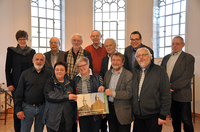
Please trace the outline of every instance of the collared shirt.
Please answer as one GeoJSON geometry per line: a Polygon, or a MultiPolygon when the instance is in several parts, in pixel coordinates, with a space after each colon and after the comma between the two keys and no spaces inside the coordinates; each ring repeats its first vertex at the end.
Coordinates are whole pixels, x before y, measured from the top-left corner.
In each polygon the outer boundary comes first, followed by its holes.
{"type": "Polygon", "coordinates": [[[19,80],[18,86],[15,93],[16,107],[17,112],[22,111],[22,103],[24,102],[28,104],[41,104],[45,102],[44,91],[44,87],[46,83],[46,82],[52,75],[52,71],[46,68],[43,68],[39,73],[34,69],[36,68],[32,67],[22,72],[21,76],[19,80]]]}
{"type": "Polygon", "coordinates": [[[100,42],[99,46],[95,46],[93,43],[93,45],[95,49],[98,49],[99,47],[102,48],[102,43],[100,42]]]}
{"type": "MultiPolygon", "coordinates": [[[[92,72],[91,68],[89,68],[89,75],[93,75],[92,72]]],[[[82,77],[81,73],[80,72],[76,75],[82,77]]]]}
{"type": "Polygon", "coordinates": [[[111,78],[109,86],[109,89],[113,91],[112,98],[110,95],[109,97],[109,101],[112,102],[113,102],[116,95],[116,92],[115,92],[118,81],[123,69],[123,66],[119,71],[119,72],[115,74],[114,71],[114,69],[111,69],[111,78]]]}
{"type": "Polygon", "coordinates": [[[174,54],[172,52],[171,55],[167,63],[167,68],[166,66],[168,76],[169,78],[170,79],[174,66],[178,58],[182,52],[183,51],[180,51],[174,54]]]}
{"type": "Polygon", "coordinates": [[[55,55],[51,52],[51,62],[53,68],[55,64],[56,63],[58,58],[59,50],[58,51],[55,55]]]}
{"type": "MultiPolygon", "coordinates": [[[[145,73],[145,76],[148,70],[149,70],[150,66],[151,63],[145,67],[144,75],[145,73]]],[[[143,71],[141,67],[140,68],[140,79],[142,75],[142,71],[143,71]]]]}

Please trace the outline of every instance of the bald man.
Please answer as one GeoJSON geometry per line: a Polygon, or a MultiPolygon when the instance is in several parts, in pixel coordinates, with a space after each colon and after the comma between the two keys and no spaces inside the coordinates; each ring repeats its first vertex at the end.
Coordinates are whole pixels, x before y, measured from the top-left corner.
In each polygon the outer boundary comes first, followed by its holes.
{"type": "Polygon", "coordinates": [[[35,54],[32,60],[34,66],[22,72],[21,76],[19,80],[18,86],[16,90],[15,100],[16,100],[15,104],[17,116],[21,121],[21,132],[27,132],[31,131],[31,128],[34,120],[34,130],[38,132],[43,132],[43,128],[44,126],[42,122],[44,107],[45,100],[44,93],[44,86],[46,82],[46,80],[50,78],[52,71],[48,69],[43,67],[45,63],[45,57],[42,53],[38,53],[36,54],[35,54]]]}

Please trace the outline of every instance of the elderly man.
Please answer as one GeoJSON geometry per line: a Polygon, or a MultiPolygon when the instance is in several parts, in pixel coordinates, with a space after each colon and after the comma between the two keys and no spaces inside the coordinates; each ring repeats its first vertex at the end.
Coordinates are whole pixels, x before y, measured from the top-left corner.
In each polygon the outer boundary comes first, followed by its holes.
{"type": "MultiPolygon", "coordinates": [[[[108,55],[103,58],[101,65],[101,69],[100,74],[104,80],[104,76],[106,72],[106,71],[110,70],[111,66],[112,68],[111,62],[111,58],[112,54],[116,52],[116,42],[115,40],[111,38],[107,38],[104,42],[104,47],[105,45],[106,50],[108,53],[108,55]]],[[[102,118],[101,127],[101,132],[107,132],[107,118],[106,116],[103,120],[102,118]]]]}
{"type": "MultiPolygon", "coordinates": [[[[124,61],[125,61],[124,56],[120,53],[114,53],[111,59],[113,68],[107,71],[104,78],[104,82],[105,92],[108,97],[109,103],[109,112],[110,112],[108,116],[109,132],[130,132],[131,123],[133,119],[132,112],[132,73],[124,68],[123,69],[124,61]]],[[[104,88],[99,87],[99,93],[104,88]]]]}
{"type": "Polygon", "coordinates": [[[65,53],[64,51],[60,51],[59,49],[60,45],[60,40],[58,38],[54,37],[52,37],[49,42],[50,44],[51,51],[44,53],[45,57],[46,57],[45,68],[48,68],[53,71],[54,66],[56,62],[60,61],[64,61],[64,57],[65,53]]]}
{"type": "Polygon", "coordinates": [[[193,56],[190,54],[183,52],[182,49],[185,45],[183,38],[179,36],[177,36],[173,38],[172,43],[172,53],[164,57],[161,66],[163,66],[166,70],[170,79],[170,81],[172,97],[171,116],[173,121],[172,122],[174,130],[174,132],[181,132],[181,121],[182,121],[184,125],[183,126],[185,132],[194,132],[193,123],[192,125],[191,106],[192,97],[191,84],[191,80],[193,76],[194,70],[194,64],[195,60],[193,56]]]}
{"type": "Polygon", "coordinates": [[[166,117],[169,112],[171,103],[170,88],[169,80],[166,71],[161,67],[153,63],[151,60],[152,57],[151,54],[147,48],[141,48],[136,51],[136,55],[135,56],[138,63],[138,64],[133,70],[133,111],[135,118],[135,124],[138,132],[161,132],[162,128],[162,123],[163,125],[166,121],[166,117]]]}
{"type": "Polygon", "coordinates": [[[138,49],[142,47],[145,47],[151,52],[152,56],[152,60],[154,63],[154,55],[153,50],[149,47],[143,44],[142,43],[142,37],[139,31],[135,31],[131,33],[130,38],[130,43],[131,45],[125,48],[125,50],[124,55],[126,59],[124,67],[129,70],[132,71],[133,68],[138,64],[135,57],[135,54],[137,50],[138,49]]]}
{"type": "Polygon", "coordinates": [[[108,55],[103,58],[101,65],[101,69],[100,74],[102,77],[103,79],[104,77],[104,76],[107,70],[109,70],[111,67],[111,57],[113,53],[117,52],[116,49],[116,42],[115,40],[111,38],[107,38],[104,42],[104,45],[108,54],[108,55]]]}
{"type": "Polygon", "coordinates": [[[99,74],[100,74],[102,60],[107,54],[107,52],[104,46],[105,45],[100,42],[100,41],[102,37],[101,33],[99,33],[101,32],[97,30],[93,30],[91,33],[91,36],[90,37],[93,43],[93,44],[90,45],[85,48],[85,50],[88,50],[91,54],[93,61],[93,72],[99,74]]]}
{"type": "Polygon", "coordinates": [[[68,75],[70,79],[74,79],[72,78],[79,73],[78,67],[76,65],[77,60],[81,57],[84,56],[88,58],[89,60],[90,65],[88,66],[92,69],[93,68],[92,63],[92,59],[91,55],[89,51],[83,49],[81,46],[83,42],[83,38],[81,34],[75,33],[77,34],[72,35],[71,39],[72,47],[69,51],[66,52],[65,57],[64,59],[67,64],[67,75],[68,75]]]}
{"type": "Polygon", "coordinates": [[[43,130],[44,124],[43,126],[42,120],[43,116],[45,99],[44,94],[44,86],[46,82],[46,80],[50,78],[52,74],[51,70],[44,68],[43,67],[45,63],[45,57],[42,53],[39,53],[35,54],[32,60],[34,67],[32,67],[22,72],[21,76],[19,80],[18,86],[16,90],[16,94],[15,98],[16,102],[15,105],[17,116],[21,121],[21,132],[30,132],[34,120],[35,120],[34,127],[34,131],[37,132],[42,132],[43,130]]]}

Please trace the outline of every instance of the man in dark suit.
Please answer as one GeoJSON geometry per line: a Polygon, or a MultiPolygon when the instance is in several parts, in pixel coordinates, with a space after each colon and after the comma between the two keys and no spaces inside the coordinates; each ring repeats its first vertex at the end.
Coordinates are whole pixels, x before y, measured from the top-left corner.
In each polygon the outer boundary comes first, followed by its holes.
{"type": "Polygon", "coordinates": [[[47,68],[53,71],[54,66],[56,62],[60,61],[64,61],[65,52],[64,51],[60,51],[59,49],[60,45],[60,40],[58,38],[54,37],[52,37],[49,42],[50,44],[51,51],[44,53],[46,60],[45,64],[45,68],[47,68]]]}
{"type": "Polygon", "coordinates": [[[135,54],[138,48],[145,47],[149,50],[152,55],[152,60],[150,60],[154,62],[154,55],[153,51],[150,47],[146,46],[143,44],[142,43],[142,37],[139,31],[135,31],[131,33],[130,38],[130,43],[131,45],[125,48],[125,50],[124,55],[126,60],[125,63],[124,67],[129,70],[132,71],[133,68],[138,64],[135,58],[135,54]]]}
{"type": "MultiPolygon", "coordinates": [[[[104,42],[104,47],[105,45],[106,50],[108,53],[108,55],[103,58],[101,65],[101,69],[100,74],[102,76],[103,80],[104,78],[106,71],[110,70],[111,66],[112,68],[111,62],[111,58],[112,54],[116,52],[116,42],[115,40],[111,38],[107,38],[104,42]]],[[[107,132],[107,117],[104,117],[102,120],[100,130],[101,128],[101,132],[107,132]]]]}
{"type": "Polygon", "coordinates": [[[165,56],[161,64],[166,70],[170,79],[171,91],[172,96],[171,115],[173,121],[172,122],[174,130],[174,132],[181,132],[181,121],[183,122],[184,126],[184,131],[187,132],[194,132],[192,121],[191,110],[192,93],[191,90],[191,80],[193,76],[194,70],[194,64],[195,60],[193,56],[190,54],[183,52],[182,49],[185,45],[183,38],[179,36],[177,36],[173,38],[172,43],[172,53],[165,56]]]}
{"type": "Polygon", "coordinates": [[[125,61],[124,56],[120,53],[119,52],[113,54],[111,59],[113,68],[107,71],[104,78],[104,82],[105,92],[108,97],[109,103],[109,112],[110,112],[108,116],[109,132],[130,132],[131,123],[133,119],[132,112],[132,102],[131,104],[132,96],[132,73],[124,68],[123,69],[124,61],[125,61]]]}

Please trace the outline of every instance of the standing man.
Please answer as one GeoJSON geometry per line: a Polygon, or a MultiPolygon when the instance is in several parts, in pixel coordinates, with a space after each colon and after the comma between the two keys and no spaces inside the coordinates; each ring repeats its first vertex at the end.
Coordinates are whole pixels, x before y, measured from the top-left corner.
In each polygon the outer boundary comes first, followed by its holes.
{"type": "Polygon", "coordinates": [[[131,45],[125,48],[125,50],[124,55],[126,60],[125,63],[124,67],[129,70],[132,71],[132,69],[139,63],[136,60],[135,56],[137,49],[142,48],[140,47],[145,47],[149,50],[152,55],[152,60],[154,63],[154,55],[153,50],[149,47],[143,44],[142,43],[142,37],[139,31],[135,31],[131,33],[130,38],[130,43],[131,45]]]}
{"type": "Polygon", "coordinates": [[[108,97],[109,103],[109,112],[110,112],[108,116],[109,132],[130,132],[131,123],[133,119],[132,112],[132,73],[124,68],[123,69],[124,61],[125,61],[124,56],[120,53],[114,53],[111,58],[113,68],[106,72],[105,76],[104,81],[105,92],[108,97]]]}
{"type": "Polygon", "coordinates": [[[111,57],[113,53],[117,52],[116,49],[116,42],[115,40],[111,38],[107,38],[104,42],[104,45],[108,54],[107,56],[106,56],[102,59],[101,68],[100,74],[104,80],[104,76],[106,72],[106,71],[110,70],[111,66],[112,68],[111,63],[111,57]]]}
{"type": "MultiPolygon", "coordinates": [[[[104,42],[105,47],[107,52],[108,52],[108,55],[103,58],[101,65],[101,69],[100,74],[104,80],[104,76],[106,72],[106,71],[110,70],[111,66],[112,68],[111,61],[111,57],[113,53],[117,52],[116,49],[116,42],[115,40],[111,38],[107,38],[104,42]]],[[[107,117],[105,117],[102,119],[101,126],[101,132],[107,132],[107,117]]]]}
{"type": "Polygon", "coordinates": [[[183,122],[184,130],[186,132],[194,132],[192,121],[191,110],[192,93],[191,90],[191,80],[193,76],[194,70],[194,64],[195,60],[193,56],[190,54],[183,52],[182,49],[185,45],[183,38],[179,36],[177,36],[173,38],[172,43],[172,53],[164,57],[162,62],[161,65],[165,68],[170,79],[170,80],[172,99],[171,111],[172,123],[174,130],[174,132],[181,132],[181,121],[183,122]]]}
{"type": "Polygon", "coordinates": [[[21,76],[19,80],[18,86],[16,90],[16,94],[15,98],[16,102],[15,105],[17,116],[21,121],[21,132],[30,132],[34,120],[35,120],[34,125],[34,131],[37,132],[43,132],[43,129],[44,125],[42,122],[43,115],[45,103],[44,91],[44,87],[47,79],[51,78],[51,70],[44,68],[43,67],[45,63],[45,57],[42,53],[38,53],[36,54],[35,54],[32,60],[34,67],[32,67],[22,72],[21,76]]]}
{"type": "Polygon", "coordinates": [[[166,117],[169,112],[171,104],[170,87],[169,80],[166,72],[162,67],[155,64],[151,61],[152,56],[151,55],[150,51],[146,48],[141,48],[136,51],[136,55],[135,56],[138,63],[139,64],[135,66],[133,70],[133,86],[132,84],[133,90],[133,111],[135,118],[134,124],[135,124],[138,132],[161,132],[162,128],[162,123],[163,125],[166,121],[166,117]]]}
{"type": "Polygon", "coordinates": [[[66,52],[65,57],[64,59],[67,64],[67,74],[71,80],[72,80],[74,76],[78,74],[79,72],[77,65],[75,65],[78,59],[83,56],[87,57],[89,60],[90,66],[88,66],[92,69],[93,68],[92,63],[92,59],[91,55],[89,51],[83,49],[81,46],[83,42],[83,38],[81,34],[75,33],[77,34],[72,35],[71,39],[72,47],[69,51],[66,52]]]}
{"type": "Polygon", "coordinates": [[[92,65],[93,63],[93,72],[99,74],[100,74],[102,59],[108,54],[104,46],[105,45],[100,42],[100,41],[102,37],[101,33],[99,33],[101,32],[97,30],[93,30],[91,33],[91,36],[90,37],[93,43],[93,44],[90,45],[85,48],[85,50],[88,50],[91,54],[91,56],[93,61],[92,65]]]}
{"type": "Polygon", "coordinates": [[[50,44],[51,51],[44,53],[45,57],[46,57],[45,68],[47,68],[53,71],[55,63],[59,61],[64,61],[64,57],[65,53],[64,51],[60,51],[59,49],[60,45],[60,40],[56,37],[52,37],[49,42],[50,44]]]}

